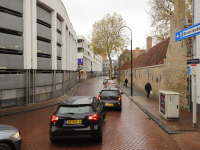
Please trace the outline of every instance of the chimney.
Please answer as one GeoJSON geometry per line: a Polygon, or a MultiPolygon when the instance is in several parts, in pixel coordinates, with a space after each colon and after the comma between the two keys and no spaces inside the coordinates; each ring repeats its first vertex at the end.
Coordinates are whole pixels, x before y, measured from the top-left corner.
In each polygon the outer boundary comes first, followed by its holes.
{"type": "Polygon", "coordinates": [[[174,18],[175,20],[179,20],[184,21],[185,19],[185,0],[175,0],[174,3],[174,18]]]}
{"type": "Polygon", "coordinates": [[[152,47],[152,37],[147,37],[147,50],[152,47]]]}
{"type": "Polygon", "coordinates": [[[139,47],[136,47],[136,57],[141,54],[140,53],[139,47]]]}

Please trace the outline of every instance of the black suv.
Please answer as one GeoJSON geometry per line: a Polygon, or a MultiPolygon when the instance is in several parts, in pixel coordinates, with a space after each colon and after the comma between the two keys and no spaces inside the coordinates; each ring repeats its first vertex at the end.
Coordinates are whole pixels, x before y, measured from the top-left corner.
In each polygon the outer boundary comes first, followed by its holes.
{"type": "Polygon", "coordinates": [[[53,115],[51,116],[49,134],[50,141],[54,142],[55,141],[59,139],[65,139],[84,138],[95,138],[99,140],[97,141],[102,141],[102,123],[105,118],[106,114],[105,109],[104,111],[103,106],[101,103],[96,97],[88,96],[74,96],[76,97],[72,97],[64,99],[59,105],[57,109],[53,115]]]}
{"type": "Polygon", "coordinates": [[[121,94],[124,94],[117,88],[104,88],[104,90],[103,88],[99,94],[98,99],[98,100],[102,102],[104,108],[105,107],[112,107],[116,108],[120,111],[121,111],[122,105],[122,99],[121,94]]]}

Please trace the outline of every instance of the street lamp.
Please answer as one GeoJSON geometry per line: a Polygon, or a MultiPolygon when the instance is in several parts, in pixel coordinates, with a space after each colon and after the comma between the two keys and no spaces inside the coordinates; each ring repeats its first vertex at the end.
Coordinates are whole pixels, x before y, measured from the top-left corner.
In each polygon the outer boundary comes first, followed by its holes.
{"type": "Polygon", "coordinates": [[[120,36],[119,32],[121,28],[126,27],[130,29],[131,33],[131,97],[133,95],[132,90],[132,30],[127,26],[123,26],[119,28],[118,33],[118,37],[120,37],[120,36]]]}

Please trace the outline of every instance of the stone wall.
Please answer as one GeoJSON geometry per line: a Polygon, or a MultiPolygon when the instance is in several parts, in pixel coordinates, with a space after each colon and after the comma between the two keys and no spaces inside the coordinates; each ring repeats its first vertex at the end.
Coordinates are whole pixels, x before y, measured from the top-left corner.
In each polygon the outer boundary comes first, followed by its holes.
{"type": "MultiPolygon", "coordinates": [[[[146,67],[133,69],[132,72],[133,73],[132,78],[133,82],[132,80],[133,87],[135,87],[135,88],[145,92],[145,90],[144,88],[147,81],[149,81],[152,86],[154,96],[158,97],[159,91],[159,90],[163,90],[165,89],[160,89],[162,82],[160,81],[165,80],[162,77],[163,65],[158,65],[156,66],[146,67]]],[[[129,82],[128,83],[129,87],[131,83],[131,70],[127,70],[125,71],[120,71],[120,78],[121,82],[124,82],[125,80],[125,78],[127,78],[129,82]]]]}
{"type": "MultiPolygon", "coordinates": [[[[144,87],[146,82],[148,81],[152,84],[153,92],[154,96],[158,98],[159,92],[159,90],[167,90],[176,92],[180,93],[180,105],[183,107],[188,108],[188,101],[187,97],[188,93],[187,86],[188,71],[187,66],[187,59],[191,59],[190,58],[185,56],[190,52],[189,44],[187,39],[181,41],[175,42],[175,33],[180,30],[184,28],[183,22],[185,19],[185,1],[183,0],[176,0],[175,3],[175,12],[174,16],[171,17],[170,34],[170,39],[166,55],[166,58],[164,58],[164,63],[163,65],[153,66],[149,66],[141,68],[137,68],[132,70],[133,74],[133,86],[138,89],[144,91],[144,87]]],[[[127,77],[129,81],[129,86],[131,81],[130,74],[131,70],[126,70],[124,71],[120,71],[120,79],[123,83],[126,77],[127,77]]]]}

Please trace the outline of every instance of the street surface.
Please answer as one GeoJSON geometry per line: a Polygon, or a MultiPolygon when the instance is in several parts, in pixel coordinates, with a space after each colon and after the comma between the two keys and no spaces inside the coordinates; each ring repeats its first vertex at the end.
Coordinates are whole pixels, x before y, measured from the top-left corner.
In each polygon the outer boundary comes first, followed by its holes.
{"type": "MultiPolygon", "coordinates": [[[[154,122],[142,111],[123,93],[122,100],[122,112],[117,111],[110,109],[106,109],[107,114],[105,120],[103,124],[103,142],[101,143],[95,141],[90,139],[86,140],[71,140],[63,141],[53,144],[49,141],[49,137],[48,133],[50,117],[57,107],[55,106],[33,111],[16,114],[0,117],[0,123],[5,124],[12,125],[19,129],[22,137],[22,150],[77,150],[81,149],[90,150],[102,149],[109,150],[138,150],[145,149],[149,150],[156,149],[165,149],[176,150],[180,148],[174,138],[168,134],[163,130],[154,122]]],[[[99,92],[103,86],[103,79],[109,76],[99,78],[93,79],[87,82],[82,83],[80,88],[76,94],[76,96],[98,96],[99,92]]],[[[174,137],[178,139],[180,137],[174,137]]]]}

